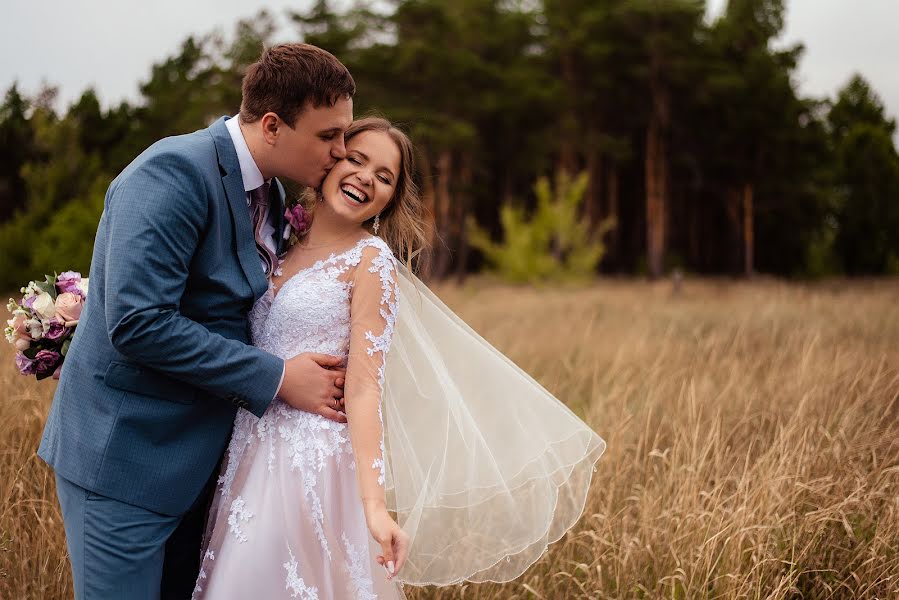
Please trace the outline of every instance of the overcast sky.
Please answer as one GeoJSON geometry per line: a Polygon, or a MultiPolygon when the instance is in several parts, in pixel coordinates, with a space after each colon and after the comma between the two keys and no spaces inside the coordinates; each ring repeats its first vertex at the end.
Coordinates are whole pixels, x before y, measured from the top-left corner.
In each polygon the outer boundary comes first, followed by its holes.
{"type": "MultiPolygon", "coordinates": [[[[16,80],[27,95],[35,92],[43,81],[59,86],[62,109],[88,86],[94,86],[105,105],[138,98],[138,82],[147,78],[151,64],[175,52],[185,37],[193,33],[206,33],[218,27],[229,34],[238,19],[252,16],[261,8],[267,8],[281,19],[285,9],[301,10],[310,7],[312,0],[272,0],[265,2],[226,0],[5,0],[0,11],[0,57],[0,89],[5,90],[16,80]]],[[[780,42],[785,45],[801,40],[807,49],[800,65],[798,78],[802,95],[833,96],[855,71],[861,72],[879,93],[892,117],[899,117],[899,0],[788,0],[787,29],[780,42]]],[[[727,0],[708,0],[709,10],[714,14],[721,10],[727,0]]],[[[291,32],[285,29],[280,36],[283,40],[291,32]]]]}

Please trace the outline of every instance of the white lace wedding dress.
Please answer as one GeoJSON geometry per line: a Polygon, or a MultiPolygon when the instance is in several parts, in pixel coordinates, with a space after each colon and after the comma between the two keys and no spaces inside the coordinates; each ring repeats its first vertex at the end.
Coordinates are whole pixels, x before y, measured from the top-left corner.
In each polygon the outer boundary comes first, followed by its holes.
{"type": "MultiPolygon", "coordinates": [[[[385,599],[404,598],[400,583],[387,581],[385,569],[375,561],[381,547],[371,538],[364,518],[357,475],[363,486],[384,486],[383,429],[378,429],[354,440],[361,451],[354,454],[348,425],[294,409],[276,398],[261,419],[242,409],[238,413],[213,502],[204,545],[204,557],[193,597],[209,599],[385,599]]],[[[368,397],[371,420],[377,422],[381,415],[380,400],[386,352],[389,347],[397,311],[396,262],[389,248],[379,237],[365,237],[348,250],[299,271],[275,293],[271,287],[250,312],[251,335],[255,346],[286,359],[306,351],[348,357],[346,389],[347,402],[368,397]]]]}

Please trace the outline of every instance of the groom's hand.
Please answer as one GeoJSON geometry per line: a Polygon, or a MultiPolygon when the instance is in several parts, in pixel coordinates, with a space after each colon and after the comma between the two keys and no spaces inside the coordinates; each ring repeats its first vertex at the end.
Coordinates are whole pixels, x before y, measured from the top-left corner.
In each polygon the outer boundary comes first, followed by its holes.
{"type": "Polygon", "coordinates": [[[286,367],[283,381],[277,395],[285,402],[294,408],[323,416],[332,420],[343,423],[347,422],[346,415],[338,410],[343,408],[343,388],[345,376],[345,369],[341,358],[322,354],[304,353],[284,362],[286,367]]]}

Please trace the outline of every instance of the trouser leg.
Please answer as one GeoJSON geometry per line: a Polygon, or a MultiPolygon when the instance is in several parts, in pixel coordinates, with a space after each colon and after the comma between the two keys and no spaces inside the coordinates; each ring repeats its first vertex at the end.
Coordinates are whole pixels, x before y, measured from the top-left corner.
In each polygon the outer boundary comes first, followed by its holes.
{"type": "Polygon", "coordinates": [[[77,600],[156,600],[160,598],[160,587],[167,541],[179,525],[181,518],[161,514],[91,492],[57,475],[57,492],[62,510],[77,600]]]}

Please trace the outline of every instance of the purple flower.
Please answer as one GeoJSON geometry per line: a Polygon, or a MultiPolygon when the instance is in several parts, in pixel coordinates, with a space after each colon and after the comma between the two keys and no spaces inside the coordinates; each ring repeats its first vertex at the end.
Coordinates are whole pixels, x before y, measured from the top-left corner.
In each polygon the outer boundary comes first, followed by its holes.
{"type": "Polygon", "coordinates": [[[79,285],[82,278],[80,272],[66,271],[57,276],[56,286],[60,293],[70,293],[82,295],[79,285]]]}
{"type": "Polygon", "coordinates": [[[55,318],[52,318],[49,323],[49,329],[44,337],[50,340],[57,340],[65,336],[68,332],[67,328],[55,318]]]}
{"type": "Polygon", "coordinates": [[[303,235],[308,229],[311,224],[311,217],[301,204],[297,204],[286,209],[284,216],[296,233],[298,235],[303,235]]]}
{"type": "Polygon", "coordinates": [[[49,374],[54,372],[62,357],[60,353],[52,350],[41,350],[36,354],[34,361],[34,369],[36,374],[39,375],[49,374]]]}
{"type": "Polygon", "coordinates": [[[23,305],[29,309],[30,310],[34,309],[33,308],[33,304],[37,297],[37,295],[33,295],[23,299],[23,305]]]}
{"type": "Polygon", "coordinates": [[[34,361],[27,358],[24,354],[20,353],[16,353],[15,358],[15,362],[17,367],[23,375],[30,375],[35,373],[34,361]]]}

